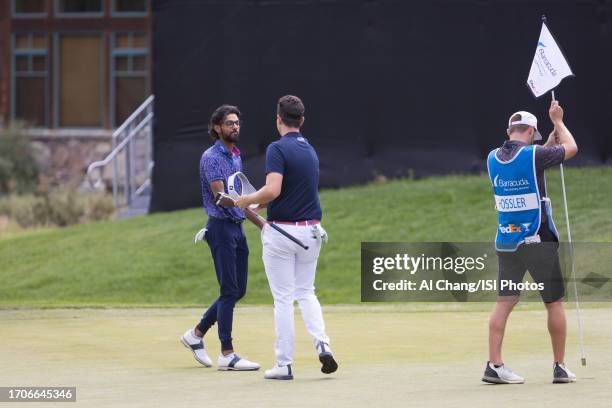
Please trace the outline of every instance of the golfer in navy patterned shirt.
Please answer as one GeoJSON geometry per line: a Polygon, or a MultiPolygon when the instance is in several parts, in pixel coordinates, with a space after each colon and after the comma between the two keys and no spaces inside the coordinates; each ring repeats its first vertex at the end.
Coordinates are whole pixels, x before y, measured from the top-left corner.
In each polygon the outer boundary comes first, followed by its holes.
{"type": "Polygon", "coordinates": [[[210,368],[212,362],[205,350],[203,336],[217,321],[219,338],[221,343],[221,354],[218,359],[218,370],[233,370],[246,371],[259,369],[260,365],[240,357],[234,353],[232,342],[232,330],[234,304],[246,294],[249,252],[242,225],[245,218],[243,210],[236,207],[231,208],[215,205],[215,195],[219,192],[227,192],[227,180],[230,175],[243,169],[239,151],[236,146],[240,132],[240,112],[236,106],[222,105],[213,112],[209,125],[209,134],[216,143],[203,153],[200,164],[200,177],[204,208],[209,218],[206,228],[205,237],[212,253],[217,280],[220,286],[220,297],[208,308],[195,328],[189,330],[182,336],[181,341],[191,351],[198,362],[210,368]]]}

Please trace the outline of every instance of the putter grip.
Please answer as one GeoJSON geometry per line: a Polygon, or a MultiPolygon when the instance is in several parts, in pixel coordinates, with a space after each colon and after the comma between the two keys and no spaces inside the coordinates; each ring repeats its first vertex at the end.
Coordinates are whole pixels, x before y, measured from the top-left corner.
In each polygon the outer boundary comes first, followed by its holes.
{"type": "Polygon", "coordinates": [[[222,205],[228,207],[234,207],[235,203],[233,199],[229,196],[223,193],[216,193],[215,198],[215,204],[218,205],[222,205]]]}

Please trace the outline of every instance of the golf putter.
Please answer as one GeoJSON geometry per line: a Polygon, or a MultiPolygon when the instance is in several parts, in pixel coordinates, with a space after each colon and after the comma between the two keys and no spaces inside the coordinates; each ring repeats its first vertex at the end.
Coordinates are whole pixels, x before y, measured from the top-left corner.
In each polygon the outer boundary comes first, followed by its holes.
{"type": "MultiPolygon", "coordinates": [[[[266,220],[250,208],[244,209],[246,215],[248,219],[261,229],[267,223],[266,220]]],[[[284,236],[292,241],[304,249],[308,251],[309,247],[295,237],[277,225],[273,223],[269,223],[268,225],[273,228],[284,236]]],[[[235,201],[228,195],[224,193],[217,193],[215,197],[215,201],[216,205],[221,205],[229,207],[235,207],[235,201]]]]}

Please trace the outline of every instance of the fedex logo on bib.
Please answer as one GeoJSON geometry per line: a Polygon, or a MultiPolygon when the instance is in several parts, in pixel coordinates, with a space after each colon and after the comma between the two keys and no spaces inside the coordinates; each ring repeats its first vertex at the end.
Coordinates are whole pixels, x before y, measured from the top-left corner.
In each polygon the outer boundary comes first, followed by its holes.
{"type": "Polygon", "coordinates": [[[539,205],[537,195],[534,193],[528,193],[530,194],[512,195],[507,195],[501,196],[495,195],[496,209],[500,212],[511,212],[538,209],[539,205]]]}
{"type": "Polygon", "coordinates": [[[516,225],[511,223],[512,224],[505,225],[499,224],[499,231],[504,234],[519,233],[524,232],[528,230],[531,223],[525,223],[516,225]]]}

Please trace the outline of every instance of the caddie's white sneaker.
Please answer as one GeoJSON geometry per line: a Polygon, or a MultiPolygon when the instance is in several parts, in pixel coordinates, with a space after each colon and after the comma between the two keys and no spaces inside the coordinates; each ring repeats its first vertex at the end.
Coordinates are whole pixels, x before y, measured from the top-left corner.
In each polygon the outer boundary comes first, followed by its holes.
{"type": "Polygon", "coordinates": [[[207,367],[212,367],[212,361],[207,354],[204,343],[202,338],[196,336],[193,329],[189,329],[180,339],[181,343],[187,348],[190,349],[195,359],[201,364],[207,367]]]}
{"type": "Polygon", "coordinates": [[[525,379],[512,372],[509,368],[504,365],[497,367],[491,362],[487,362],[487,364],[482,381],[484,382],[496,384],[523,384],[525,379]]]}
{"type": "Polygon", "coordinates": [[[293,373],[292,369],[291,364],[284,366],[280,366],[276,365],[271,369],[265,371],[265,379],[284,380],[293,380],[293,373]]]}
{"type": "Polygon", "coordinates": [[[223,371],[254,371],[260,369],[260,364],[245,359],[234,353],[225,356],[221,354],[218,359],[218,370],[223,371]]]}
{"type": "Polygon", "coordinates": [[[319,354],[319,360],[322,364],[321,371],[326,374],[330,374],[334,372],[338,369],[338,365],[334,358],[331,350],[328,343],[321,341],[316,341],[315,346],[319,354]]]}
{"type": "Polygon", "coordinates": [[[576,375],[573,373],[563,364],[555,362],[553,365],[553,383],[570,383],[576,381],[576,375]]]}

